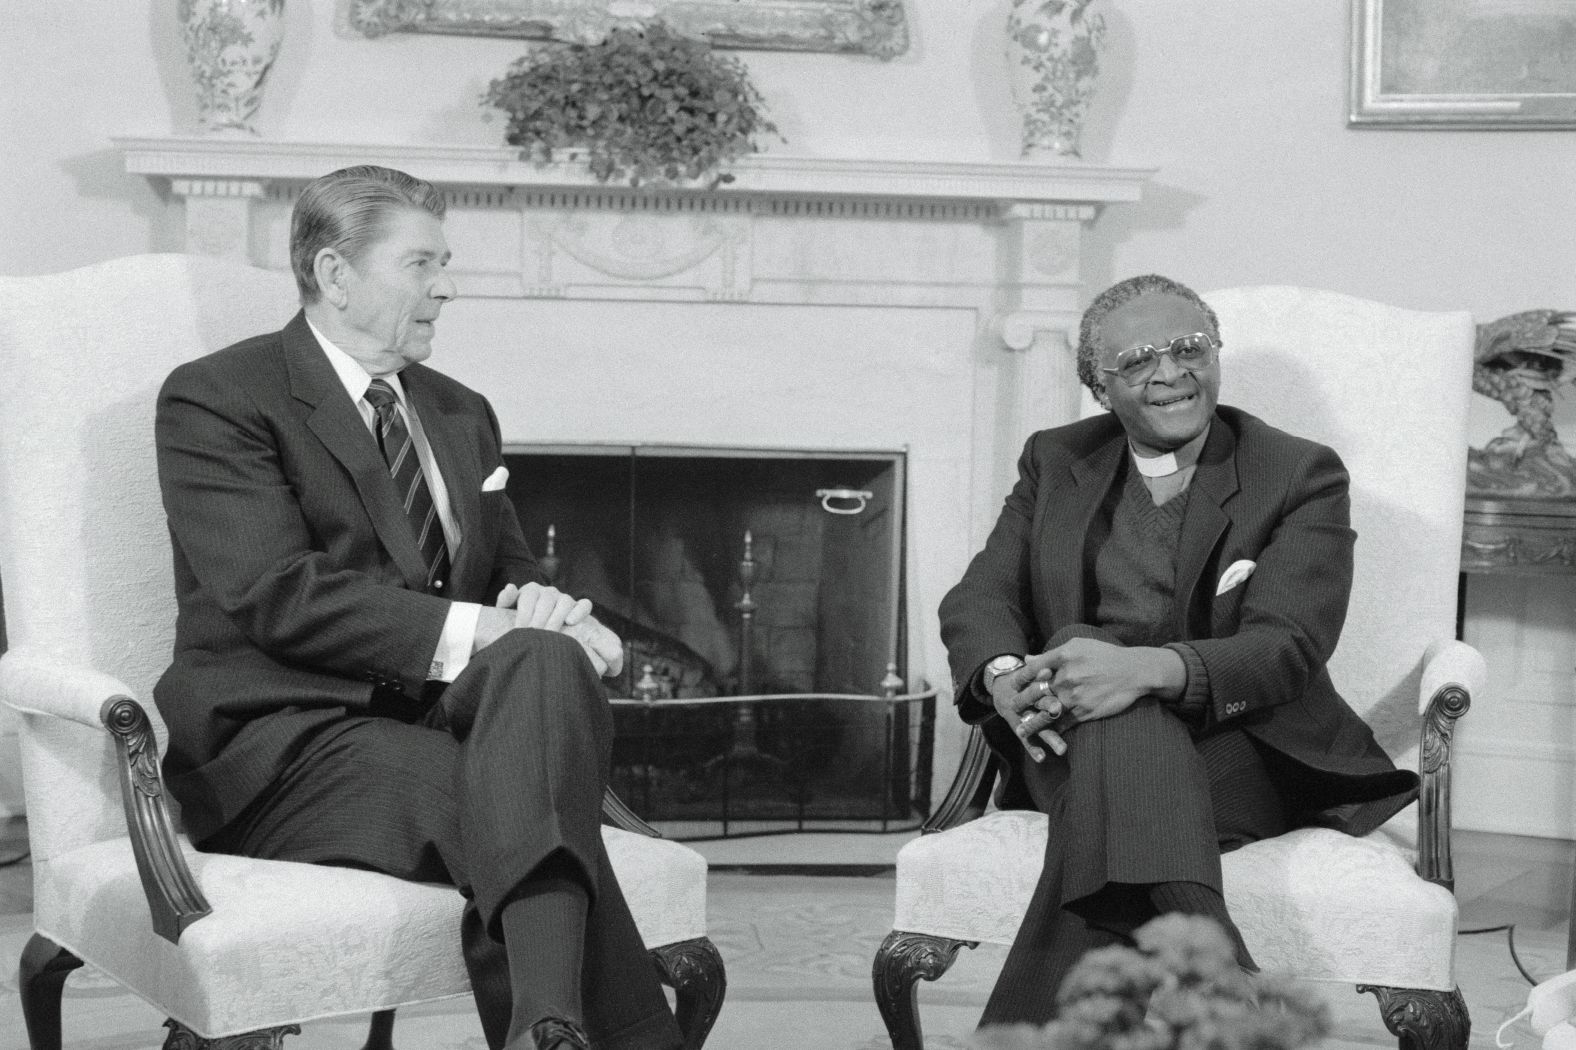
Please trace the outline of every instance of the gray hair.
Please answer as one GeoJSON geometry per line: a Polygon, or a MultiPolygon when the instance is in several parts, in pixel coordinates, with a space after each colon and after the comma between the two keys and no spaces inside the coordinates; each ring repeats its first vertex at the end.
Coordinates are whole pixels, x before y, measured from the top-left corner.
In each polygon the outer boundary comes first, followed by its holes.
{"type": "Polygon", "coordinates": [[[432,184],[394,169],[372,165],[360,165],[336,170],[309,183],[296,203],[292,213],[289,254],[292,269],[304,306],[317,302],[321,296],[314,270],[315,259],[323,249],[332,249],[354,265],[361,260],[382,233],[389,214],[401,208],[421,208],[441,220],[447,208],[444,197],[432,184]]]}
{"type": "Polygon", "coordinates": [[[1126,279],[1111,286],[1095,297],[1082,316],[1076,356],[1077,371],[1079,378],[1101,404],[1105,406],[1103,377],[1099,369],[1100,330],[1105,320],[1115,309],[1146,293],[1160,293],[1176,296],[1198,307],[1208,320],[1212,335],[1219,339],[1219,321],[1211,307],[1192,289],[1170,278],[1155,274],[1143,274],[1126,279]]]}

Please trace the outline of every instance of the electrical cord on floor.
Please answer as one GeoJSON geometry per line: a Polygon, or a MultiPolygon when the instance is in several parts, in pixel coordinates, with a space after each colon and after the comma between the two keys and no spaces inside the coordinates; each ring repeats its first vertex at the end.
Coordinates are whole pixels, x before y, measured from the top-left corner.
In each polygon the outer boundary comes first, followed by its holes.
{"type": "Polygon", "coordinates": [[[0,869],[6,868],[17,864],[27,859],[30,855],[30,850],[24,850],[21,854],[8,858],[0,859],[0,869]]]}
{"type": "Polygon", "coordinates": [[[1529,985],[1536,985],[1540,983],[1523,965],[1517,952],[1514,939],[1515,923],[1478,928],[1459,930],[1458,935],[1464,936],[1491,933],[1503,931],[1507,933],[1508,948],[1514,965],[1529,985]]]}

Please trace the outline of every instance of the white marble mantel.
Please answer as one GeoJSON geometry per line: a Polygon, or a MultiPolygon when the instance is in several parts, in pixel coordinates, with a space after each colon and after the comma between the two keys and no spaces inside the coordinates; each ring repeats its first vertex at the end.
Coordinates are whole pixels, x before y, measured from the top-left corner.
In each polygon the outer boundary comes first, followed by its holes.
{"type": "MultiPolygon", "coordinates": [[[[948,681],[934,609],[993,523],[1028,431],[1077,418],[1080,402],[1071,348],[1085,294],[1081,274],[1086,234],[1105,207],[1138,201],[1151,170],[1081,164],[915,162],[760,155],[735,165],[736,181],[720,188],[641,188],[597,183],[581,164],[532,165],[510,149],[265,142],[254,139],[117,138],[128,173],[149,178],[185,216],[186,251],[238,256],[261,266],[286,267],[289,208],[305,182],[337,167],[368,162],[400,168],[441,186],[450,202],[445,226],[461,299],[442,315],[442,367],[490,395],[507,441],[636,443],[905,450],[909,460],[909,677],[948,681]]],[[[942,791],[961,735],[940,733],[935,768],[942,791]]]]}
{"type": "Polygon", "coordinates": [[[756,155],[734,165],[735,182],[719,188],[639,189],[597,182],[582,163],[531,164],[509,148],[311,143],[193,137],[123,137],[115,139],[129,173],[148,177],[184,206],[187,251],[247,258],[258,265],[286,266],[287,211],[302,183],[337,167],[367,163],[400,167],[443,187],[450,197],[450,238],[456,248],[455,276],[465,296],[840,305],[959,307],[978,310],[997,347],[1026,352],[1017,387],[1025,404],[1056,406],[1051,414],[1071,418],[1077,403],[1067,344],[1080,307],[1083,235],[1105,206],[1138,201],[1152,169],[1021,162],[926,162],[756,155]]]}
{"type": "MultiPolygon", "coordinates": [[[[1034,162],[937,162],[799,157],[766,153],[744,158],[731,168],[737,179],[722,190],[726,194],[804,195],[827,198],[880,198],[915,201],[947,199],[1029,204],[1100,204],[1137,201],[1152,170],[1071,163],[1056,165],[1034,162]]],[[[128,172],[174,179],[261,182],[269,180],[307,180],[332,169],[353,164],[402,166],[442,185],[554,188],[603,188],[583,165],[568,163],[539,165],[519,160],[519,151],[513,148],[302,143],[211,137],[127,137],[113,139],[125,158],[128,172]]],[[[694,188],[678,192],[705,193],[694,188]]]]}

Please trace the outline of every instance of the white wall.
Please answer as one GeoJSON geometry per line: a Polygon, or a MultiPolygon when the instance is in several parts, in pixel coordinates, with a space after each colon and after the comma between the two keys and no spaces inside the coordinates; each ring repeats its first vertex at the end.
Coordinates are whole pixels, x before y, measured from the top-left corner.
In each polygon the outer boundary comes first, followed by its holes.
{"type": "MultiPolygon", "coordinates": [[[[1483,321],[1531,307],[1576,305],[1576,133],[1353,130],[1344,126],[1349,11],[1333,0],[1269,0],[1247,7],[1210,0],[1122,0],[1106,9],[1112,32],[1105,73],[1084,140],[1087,160],[1159,168],[1142,204],[1111,208],[1088,237],[1090,287],[1145,269],[1170,273],[1202,289],[1268,281],[1322,286],[1418,308],[1471,310],[1483,321]]],[[[124,174],[110,135],[190,132],[195,118],[170,0],[62,4],[55,0],[9,0],[0,69],[0,191],[10,203],[0,237],[0,273],[42,273],[180,243],[180,216],[158,188],[124,174]]],[[[780,52],[742,53],[788,141],[773,152],[928,159],[1009,159],[1016,153],[1016,123],[999,54],[1006,0],[907,0],[914,46],[898,60],[780,52]]],[[[477,97],[524,46],[511,41],[409,34],[368,41],[335,28],[347,0],[289,0],[288,36],[257,122],[264,136],[285,140],[494,144],[502,124],[485,121],[477,97]]],[[[1507,584],[1481,609],[1469,602],[1468,637],[1482,637],[1491,663],[1567,667],[1576,632],[1559,626],[1530,635],[1501,630],[1514,606],[1561,600],[1560,581],[1507,584]]],[[[1502,677],[1474,715],[1486,723],[1524,680],[1502,677]]],[[[1474,419],[1477,443],[1507,424],[1499,407],[1483,400],[1474,419]]],[[[1529,702],[1556,705],[1572,698],[1557,676],[1547,676],[1541,692],[1529,702]]],[[[1558,420],[1568,440],[1576,437],[1576,404],[1566,403],[1558,420]]]]}
{"type": "MultiPolygon", "coordinates": [[[[1467,308],[1485,318],[1529,306],[1576,303],[1576,133],[1353,130],[1344,125],[1348,30],[1345,3],[1271,0],[1243,9],[1211,0],[1124,0],[1108,8],[1111,46],[1084,144],[1087,159],[1160,168],[1143,204],[1113,209],[1095,232],[1105,257],[1087,276],[1092,284],[1144,268],[1172,273],[1202,288],[1271,280],[1318,285],[1422,308],[1467,308]]],[[[0,273],[47,272],[174,241],[156,191],[122,174],[109,135],[192,131],[194,112],[173,19],[174,0],[119,0],[114,4],[60,4],[54,0],[10,0],[0,80],[6,148],[0,176],[16,207],[0,245],[0,273]]],[[[908,0],[914,41],[909,53],[889,63],[854,55],[742,52],[788,141],[770,144],[775,153],[941,159],[1007,159],[1016,153],[1016,124],[998,52],[1005,0],[908,0]]],[[[524,45],[513,41],[417,34],[362,40],[334,27],[345,0],[290,0],[288,36],[257,122],[264,136],[298,140],[494,144],[502,124],[485,122],[477,97],[524,45]]]]}
{"type": "MultiPolygon", "coordinates": [[[[1422,309],[1468,309],[1484,320],[1532,307],[1576,305],[1576,133],[1356,130],[1345,127],[1348,15],[1343,3],[1265,0],[1246,19],[1237,6],[1208,0],[1123,0],[1107,7],[1110,46],[1085,138],[1086,159],[1159,168],[1142,204],[1113,208],[1092,232],[1086,280],[1093,287],[1144,269],[1167,272],[1205,290],[1246,283],[1285,282],[1332,288],[1422,309]]],[[[114,4],[60,4],[54,0],[10,0],[0,79],[0,129],[7,147],[0,168],[0,190],[14,205],[0,240],[0,273],[51,272],[118,255],[180,245],[180,216],[146,180],[125,176],[110,135],[191,132],[196,117],[170,0],[119,0],[114,4]]],[[[742,52],[788,142],[769,144],[773,152],[928,159],[1007,159],[1016,155],[1017,125],[999,52],[1006,0],[908,0],[913,42],[909,53],[889,63],[856,55],[742,52]]],[[[487,85],[525,46],[517,41],[407,34],[367,40],[339,28],[347,0],[291,0],[286,43],[256,122],[263,135],[281,140],[497,144],[503,127],[476,102],[487,85]]],[[[1485,403],[1475,425],[1477,444],[1504,426],[1499,408],[1485,403]]],[[[1559,417],[1576,432],[1576,403],[1559,417]]]]}

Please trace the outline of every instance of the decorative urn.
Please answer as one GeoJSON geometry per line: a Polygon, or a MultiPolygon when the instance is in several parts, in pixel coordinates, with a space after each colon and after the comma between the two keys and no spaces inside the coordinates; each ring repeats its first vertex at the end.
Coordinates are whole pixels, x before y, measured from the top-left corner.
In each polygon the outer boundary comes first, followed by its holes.
{"type": "Polygon", "coordinates": [[[195,84],[200,126],[206,134],[257,135],[251,121],[260,103],[267,74],[279,52],[283,38],[285,0],[178,0],[177,14],[195,84]]]}
{"type": "Polygon", "coordinates": [[[1103,0],[1014,0],[1006,24],[1007,35],[1006,52],[1014,98],[1023,116],[1022,156],[1027,157],[1079,157],[1081,131],[1098,76],[1100,56],[1105,43],[1106,25],[1102,12],[1103,0]]]}

